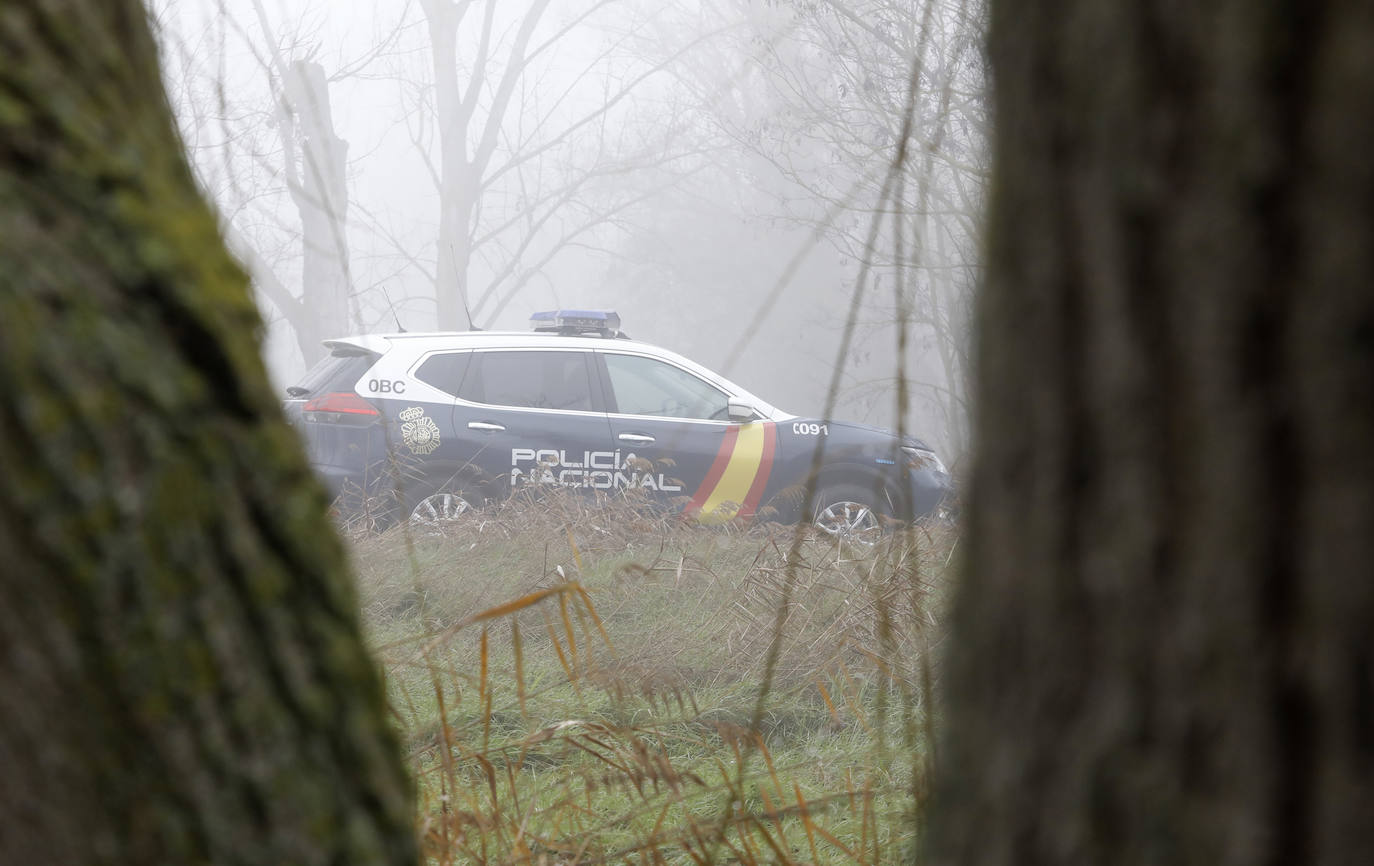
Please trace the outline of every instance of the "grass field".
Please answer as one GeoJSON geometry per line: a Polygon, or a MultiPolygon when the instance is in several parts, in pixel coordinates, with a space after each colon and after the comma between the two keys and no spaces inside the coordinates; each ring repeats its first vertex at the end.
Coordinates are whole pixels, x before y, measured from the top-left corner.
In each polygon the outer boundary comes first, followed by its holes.
{"type": "Polygon", "coordinates": [[[941,612],[954,538],[929,528],[896,532],[875,549],[856,551],[779,526],[705,528],[616,506],[557,499],[491,508],[442,531],[402,529],[354,540],[366,626],[385,668],[397,722],[418,784],[420,831],[434,863],[882,863],[911,859],[929,765],[931,665],[941,634],[941,612]]]}

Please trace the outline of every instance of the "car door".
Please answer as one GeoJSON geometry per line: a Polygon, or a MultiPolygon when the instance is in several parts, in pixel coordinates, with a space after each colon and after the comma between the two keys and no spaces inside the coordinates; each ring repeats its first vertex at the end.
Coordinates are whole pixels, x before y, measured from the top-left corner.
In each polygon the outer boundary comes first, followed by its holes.
{"type": "Polygon", "coordinates": [[[751,516],[759,505],[772,465],[776,436],[773,422],[731,423],[728,419],[728,394],[687,369],[657,357],[629,351],[598,350],[597,354],[611,430],[617,449],[617,485],[646,491],[652,499],[684,509],[705,522],[722,522],[737,516],[751,516]]]}
{"type": "Polygon", "coordinates": [[[480,474],[473,462],[470,443],[458,434],[455,415],[458,394],[471,362],[472,350],[435,350],[418,357],[410,372],[403,399],[397,397],[392,449],[402,458],[397,464],[416,467],[406,480],[416,496],[443,488],[447,483],[459,489],[480,474]]]}
{"type": "Polygon", "coordinates": [[[480,471],[486,496],[502,497],[521,485],[553,485],[578,489],[591,489],[593,467],[607,465],[612,457],[611,434],[589,350],[522,348],[474,350],[454,410],[454,433],[480,471]]]}

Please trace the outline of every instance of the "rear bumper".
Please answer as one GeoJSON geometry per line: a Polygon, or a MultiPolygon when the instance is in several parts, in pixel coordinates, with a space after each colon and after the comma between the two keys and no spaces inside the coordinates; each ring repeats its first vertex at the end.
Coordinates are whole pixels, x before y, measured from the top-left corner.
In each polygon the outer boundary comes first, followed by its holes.
{"type": "Polygon", "coordinates": [[[366,488],[365,477],[354,468],[326,465],[313,464],[312,467],[316,475],[325,485],[331,496],[338,497],[348,492],[359,493],[366,488]]]}
{"type": "Polygon", "coordinates": [[[393,498],[398,490],[404,485],[399,481],[397,468],[385,461],[366,468],[328,464],[311,464],[315,473],[339,504],[356,507],[384,498],[393,498]]]}

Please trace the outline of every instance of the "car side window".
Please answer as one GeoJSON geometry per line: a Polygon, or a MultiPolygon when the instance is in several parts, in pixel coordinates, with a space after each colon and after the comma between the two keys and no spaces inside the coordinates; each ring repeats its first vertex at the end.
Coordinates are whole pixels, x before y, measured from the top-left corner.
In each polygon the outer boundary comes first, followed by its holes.
{"type": "Polygon", "coordinates": [[[617,413],[687,419],[728,420],[728,395],[694,375],[668,363],[641,356],[603,353],[611,382],[617,413]]]}
{"type": "Polygon", "coordinates": [[[494,405],[527,408],[592,411],[593,406],[586,354],[581,352],[539,351],[496,351],[474,353],[470,370],[464,379],[459,395],[465,401],[494,405]]]}
{"type": "Polygon", "coordinates": [[[470,351],[434,354],[429,357],[417,368],[414,374],[416,378],[448,394],[458,395],[472,356],[470,351]]]}

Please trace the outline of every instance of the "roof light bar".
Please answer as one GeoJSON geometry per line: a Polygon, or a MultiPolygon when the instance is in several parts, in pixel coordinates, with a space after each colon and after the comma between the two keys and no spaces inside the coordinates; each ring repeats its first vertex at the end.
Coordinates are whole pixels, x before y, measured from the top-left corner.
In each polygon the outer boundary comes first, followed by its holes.
{"type": "Polygon", "coordinates": [[[537,331],[552,331],[572,333],[591,331],[613,334],[619,332],[621,321],[617,313],[613,311],[581,310],[554,310],[533,313],[530,318],[530,329],[537,331]]]}

